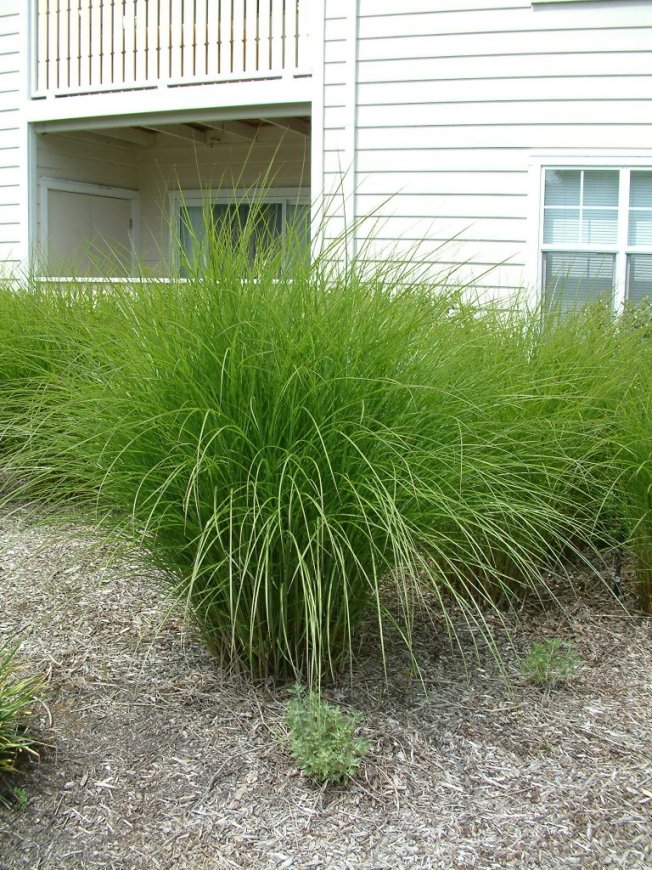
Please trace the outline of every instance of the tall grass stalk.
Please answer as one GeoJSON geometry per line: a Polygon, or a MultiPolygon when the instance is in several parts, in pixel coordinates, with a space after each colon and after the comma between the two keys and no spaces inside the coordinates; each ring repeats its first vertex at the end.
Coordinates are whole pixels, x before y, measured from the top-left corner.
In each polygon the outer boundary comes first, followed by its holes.
{"type": "Polygon", "coordinates": [[[57,371],[42,390],[32,390],[25,415],[31,438],[17,460],[26,475],[46,483],[51,499],[81,499],[87,513],[137,540],[164,569],[210,645],[219,655],[262,676],[305,676],[313,683],[349,664],[367,614],[376,614],[382,648],[388,619],[397,625],[409,645],[414,608],[433,596],[446,619],[455,607],[482,626],[486,609],[528,593],[542,595],[546,573],[613,541],[622,501],[619,488],[623,474],[619,414],[637,371],[636,339],[603,309],[543,325],[538,314],[491,304],[479,309],[453,288],[410,280],[404,267],[335,267],[328,253],[309,264],[291,230],[280,244],[264,229],[265,212],[254,209],[245,227],[206,225],[209,248],[195,251],[183,264],[185,280],[115,286],[106,317],[93,315],[83,361],[65,340],[57,371]]]}

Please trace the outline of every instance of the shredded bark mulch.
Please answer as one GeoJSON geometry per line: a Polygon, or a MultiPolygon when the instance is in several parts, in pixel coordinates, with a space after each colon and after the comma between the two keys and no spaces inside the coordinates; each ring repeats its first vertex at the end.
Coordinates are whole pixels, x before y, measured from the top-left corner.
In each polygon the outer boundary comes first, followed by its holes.
{"type": "Polygon", "coordinates": [[[533,604],[505,617],[512,640],[497,618],[492,625],[509,683],[479,634],[459,624],[459,646],[449,644],[444,626],[417,625],[416,644],[423,680],[418,680],[400,643],[388,642],[386,681],[377,652],[362,650],[350,680],[324,692],[333,703],[361,710],[371,750],[355,778],[346,787],[309,782],[295,767],[283,741],[288,687],[258,686],[222,671],[162,593],[160,579],[136,557],[121,557],[72,528],[62,534],[33,526],[26,511],[0,515],[0,637],[24,637],[19,657],[31,672],[46,674],[47,686],[39,724],[50,745],[38,765],[28,765],[12,783],[27,795],[22,806],[0,809],[0,868],[317,868],[652,867],[652,625],[630,604],[630,578],[625,570],[620,602],[590,571],[577,567],[574,595],[560,578],[557,589],[565,610],[533,604]],[[577,673],[557,686],[533,686],[521,673],[521,661],[533,643],[554,637],[574,643],[582,661],[577,673]]]}

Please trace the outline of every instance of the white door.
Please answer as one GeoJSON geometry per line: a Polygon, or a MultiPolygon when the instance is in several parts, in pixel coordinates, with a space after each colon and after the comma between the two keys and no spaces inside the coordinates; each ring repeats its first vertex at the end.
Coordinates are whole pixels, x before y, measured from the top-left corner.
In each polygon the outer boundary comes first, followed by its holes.
{"type": "Polygon", "coordinates": [[[128,199],[90,193],[55,189],[51,188],[47,193],[47,249],[48,271],[51,275],[64,275],[76,277],[125,275],[129,270],[132,259],[132,201],[128,199]]]}

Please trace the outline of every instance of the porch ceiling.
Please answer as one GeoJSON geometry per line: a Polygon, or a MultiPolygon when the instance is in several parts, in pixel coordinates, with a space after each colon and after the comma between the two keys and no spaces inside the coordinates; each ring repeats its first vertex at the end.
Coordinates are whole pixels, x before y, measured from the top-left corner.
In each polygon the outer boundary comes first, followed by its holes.
{"type": "Polygon", "coordinates": [[[254,118],[239,120],[204,119],[182,123],[161,123],[149,122],[132,126],[102,127],[98,129],[90,126],[83,132],[142,148],[149,148],[159,144],[164,145],[182,141],[207,146],[216,143],[254,142],[263,131],[274,129],[282,131],[295,138],[306,140],[311,136],[311,119],[309,115],[287,117],[254,118]]]}

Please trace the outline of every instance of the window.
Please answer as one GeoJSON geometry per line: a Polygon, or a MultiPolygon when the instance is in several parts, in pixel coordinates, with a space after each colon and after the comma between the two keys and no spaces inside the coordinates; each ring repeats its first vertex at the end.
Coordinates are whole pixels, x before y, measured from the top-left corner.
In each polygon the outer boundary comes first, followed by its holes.
{"type": "Polygon", "coordinates": [[[544,170],[544,187],[541,244],[542,287],[545,306],[568,310],[600,299],[620,306],[624,303],[636,304],[648,296],[652,301],[652,169],[594,168],[549,168],[544,170]]]}
{"type": "Polygon", "coordinates": [[[310,204],[304,195],[294,191],[290,195],[267,196],[263,199],[256,199],[256,204],[236,194],[230,197],[216,197],[207,202],[205,197],[184,197],[177,207],[180,249],[184,258],[190,258],[207,249],[211,226],[231,233],[233,244],[237,243],[249,221],[255,218],[256,224],[251,230],[248,253],[251,260],[255,258],[258,246],[268,244],[276,238],[281,238],[291,227],[299,240],[304,243],[306,254],[310,249],[310,204]]]}

